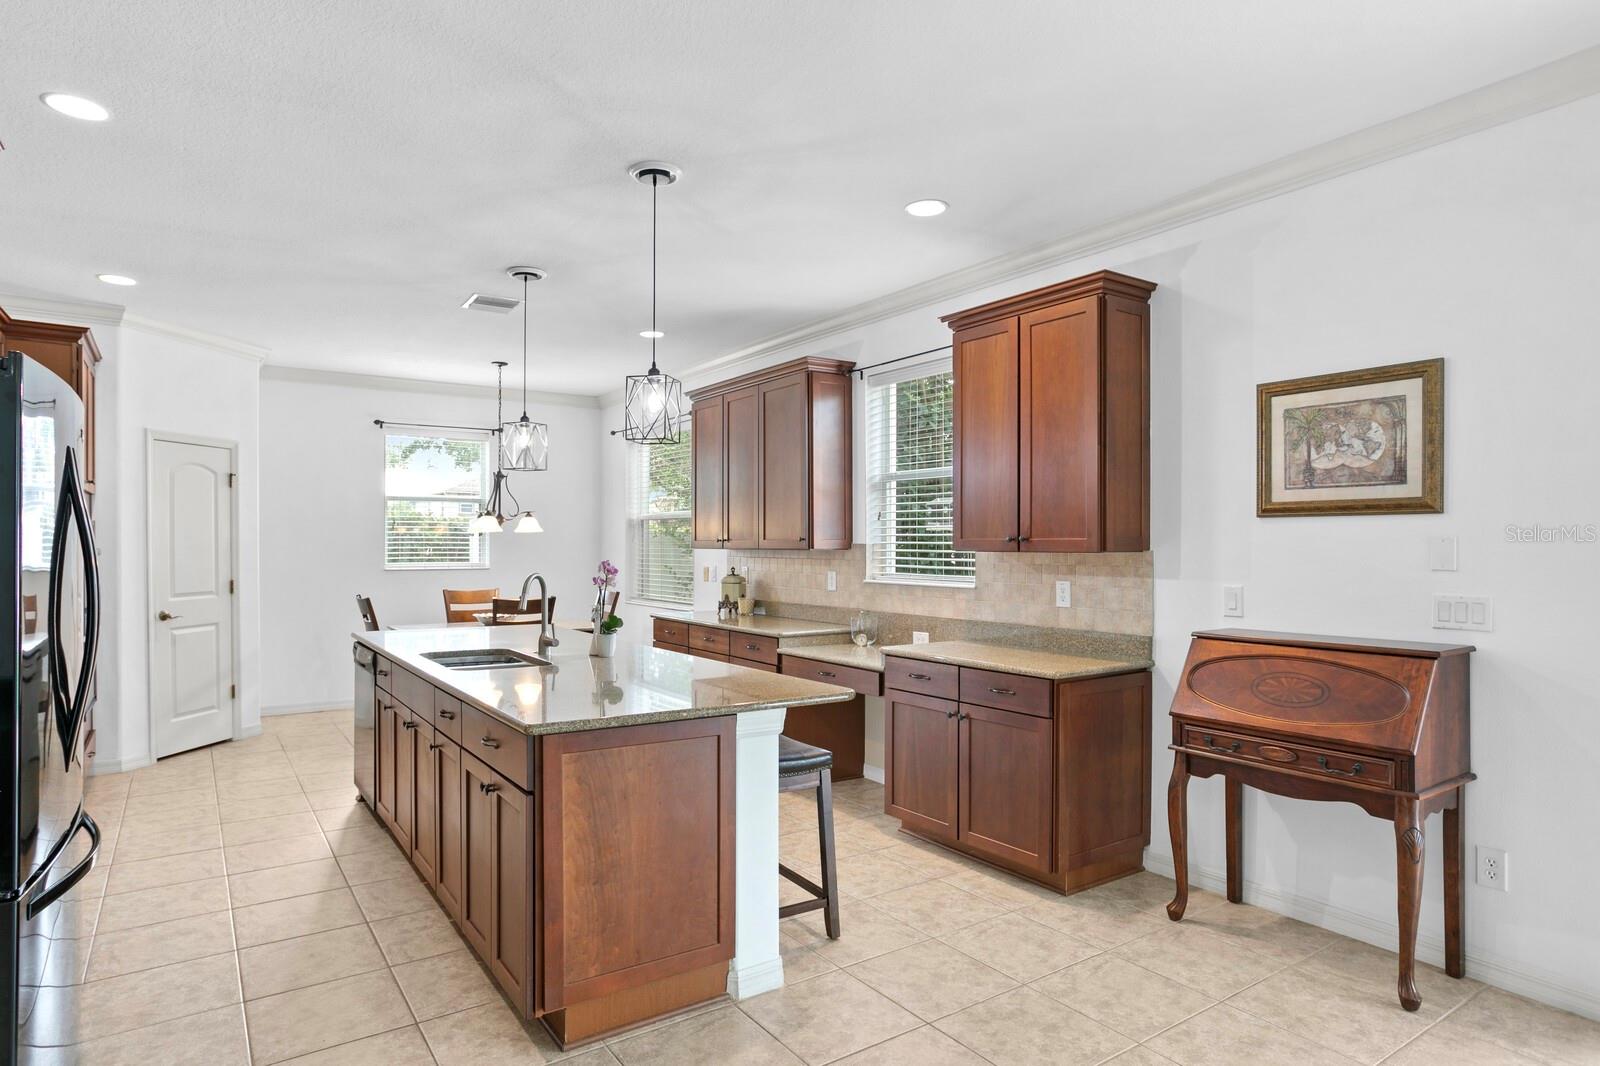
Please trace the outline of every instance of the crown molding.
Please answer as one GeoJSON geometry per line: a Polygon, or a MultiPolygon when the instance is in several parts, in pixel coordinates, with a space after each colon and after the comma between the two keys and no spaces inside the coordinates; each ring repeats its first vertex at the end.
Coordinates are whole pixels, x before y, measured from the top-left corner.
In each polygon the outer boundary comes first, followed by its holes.
{"type": "Polygon", "coordinates": [[[121,325],[127,315],[123,305],[0,291],[0,304],[13,319],[32,320],[89,327],[102,326],[113,327],[121,325]]]}
{"type": "MultiPolygon", "coordinates": [[[[1600,92],[1600,45],[1520,74],[1211,183],[1151,207],[1020,252],[1010,253],[892,292],[684,369],[683,379],[737,373],[761,365],[773,355],[913,311],[962,298],[984,288],[1102,252],[1560,106],[1600,92]]],[[[619,402],[620,393],[607,393],[607,403],[619,402]]]]}
{"type": "Polygon", "coordinates": [[[151,318],[132,312],[125,312],[122,321],[123,327],[151,335],[165,337],[207,348],[260,365],[265,363],[271,351],[264,347],[236,339],[151,318]]]}
{"type": "MultiPolygon", "coordinates": [[[[492,386],[352,373],[270,363],[262,367],[262,379],[303,384],[425,394],[435,396],[457,396],[478,399],[494,399],[498,391],[492,386]]],[[[600,396],[530,390],[528,394],[530,404],[596,409],[604,405],[600,396]]]]}

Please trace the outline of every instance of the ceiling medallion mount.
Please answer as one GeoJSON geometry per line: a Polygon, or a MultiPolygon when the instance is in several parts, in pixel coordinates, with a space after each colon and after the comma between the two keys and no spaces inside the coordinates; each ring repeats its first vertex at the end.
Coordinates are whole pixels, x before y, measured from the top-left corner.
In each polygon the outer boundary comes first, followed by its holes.
{"type": "Polygon", "coordinates": [[[645,160],[630,166],[628,173],[634,180],[642,184],[672,185],[682,177],[682,169],[673,164],[656,160],[645,160]]]}
{"type": "Polygon", "coordinates": [[[528,284],[533,281],[541,281],[548,277],[548,271],[535,266],[518,265],[507,268],[507,275],[523,282],[522,310],[523,314],[522,347],[523,353],[523,408],[520,420],[500,423],[501,461],[506,470],[531,472],[543,471],[548,468],[549,434],[547,424],[531,421],[528,412],[528,284]]]}
{"type": "Polygon", "coordinates": [[[683,398],[681,381],[660,371],[656,362],[656,343],[664,334],[657,324],[657,200],[660,187],[676,183],[681,178],[682,170],[672,164],[659,161],[643,161],[629,168],[629,177],[650,187],[652,215],[651,272],[651,321],[649,330],[640,332],[640,336],[649,339],[651,348],[651,364],[646,374],[627,376],[625,389],[624,438],[631,442],[645,444],[677,444],[682,440],[683,398]]]}

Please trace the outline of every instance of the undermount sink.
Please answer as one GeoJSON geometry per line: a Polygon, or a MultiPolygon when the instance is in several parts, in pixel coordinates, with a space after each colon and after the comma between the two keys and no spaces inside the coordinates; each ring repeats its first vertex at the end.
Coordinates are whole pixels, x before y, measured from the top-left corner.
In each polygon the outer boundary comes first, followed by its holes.
{"type": "Polygon", "coordinates": [[[469,670],[513,668],[529,666],[542,667],[551,665],[550,660],[534,655],[509,649],[480,649],[467,651],[424,652],[422,656],[450,669],[469,670]]]}

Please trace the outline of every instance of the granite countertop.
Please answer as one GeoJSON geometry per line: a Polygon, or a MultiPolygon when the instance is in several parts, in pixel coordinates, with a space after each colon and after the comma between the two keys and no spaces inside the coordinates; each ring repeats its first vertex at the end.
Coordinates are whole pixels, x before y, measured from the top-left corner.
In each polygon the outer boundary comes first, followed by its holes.
{"type": "Polygon", "coordinates": [[[851,628],[847,625],[790,617],[764,615],[739,616],[734,618],[719,618],[716,612],[696,612],[691,615],[659,613],[651,617],[685,622],[740,633],[761,635],[777,638],[818,636],[848,634],[851,628]]]}
{"type": "Polygon", "coordinates": [[[831,643],[825,644],[792,646],[780,645],[779,650],[782,655],[879,672],[883,671],[883,659],[882,650],[876,647],[864,647],[849,643],[831,643]]]}
{"type": "Polygon", "coordinates": [[[855,697],[852,689],[756,670],[619,640],[614,658],[589,657],[589,639],[570,635],[546,653],[551,666],[463,670],[443,666],[425,657],[423,652],[483,650],[499,647],[536,655],[539,627],[526,625],[494,627],[475,625],[352,633],[355,640],[378,651],[437,686],[527,734],[554,733],[724,715],[748,711],[846,701],[855,697]]]}
{"type": "Polygon", "coordinates": [[[1148,659],[1103,659],[1050,651],[957,641],[890,646],[880,649],[885,655],[993,670],[1054,680],[1063,680],[1132,672],[1152,668],[1153,662],[1148,659]]]}

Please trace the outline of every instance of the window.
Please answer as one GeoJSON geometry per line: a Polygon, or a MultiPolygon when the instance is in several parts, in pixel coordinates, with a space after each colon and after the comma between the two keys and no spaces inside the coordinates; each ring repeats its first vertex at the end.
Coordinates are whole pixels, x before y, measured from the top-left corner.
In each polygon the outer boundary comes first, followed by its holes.
{"type": "Polygon", "coordinates": [[[873,376],[867,386],[867,457],[870,522],[867,567],[867,580],[972,587],[975,582],[975,554],[953,549],[953,486],[952,453],[953,376],[949,359],[873,376]]]}
{"type": "Polygon", "coordinates": [[[385,491],[385,569],[449,569],[486,568],[489,564],[488,536],[469,532],[468,524],[482,508],[489,489],[491,444],[488,438],[459,438],[386,434],[385,491]]]}
{"type": "Polygon", "coordinates": [[[691,436],[686,423],[679,444],[628,445],[629,582],[630,598],[664,604],[687,605],[692,602],[693,561],[691,515],[691,436]]]}

